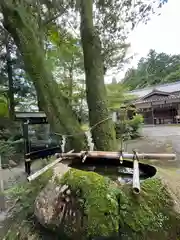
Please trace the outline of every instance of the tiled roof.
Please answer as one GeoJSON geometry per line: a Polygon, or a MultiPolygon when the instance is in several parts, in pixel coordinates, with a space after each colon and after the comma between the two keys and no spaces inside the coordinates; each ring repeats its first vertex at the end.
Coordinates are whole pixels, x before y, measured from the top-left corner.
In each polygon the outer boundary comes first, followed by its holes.
{"type": "Polygon", "coordinates": [[[177,82],[166,84],[156,85],[154,86],[141,89],[139,89],[128,92],[128,94],[135,95],[140,98],[141,98],[153,91],[153,89],[155,89],[159,91],[170,93],[178,91],[180,91],[180,81],[177,81],[177,82]]]}
{"type": "Polygon", "coordinates": [[[168,96],[159,97],[156,99],[152,99],[142,100],[138,100],[134,101],[134,104],[141,103],[153,102],[158,101],[163,101],[171,99],[173,100],[174,99],[180,99],[180,94],[176,95],[172,95],[168,96]]]}

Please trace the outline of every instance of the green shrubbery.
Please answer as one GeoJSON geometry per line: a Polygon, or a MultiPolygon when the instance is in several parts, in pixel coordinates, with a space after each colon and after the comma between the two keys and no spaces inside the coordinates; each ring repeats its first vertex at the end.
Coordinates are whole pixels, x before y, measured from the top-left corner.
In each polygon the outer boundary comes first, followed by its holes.
{"type": "MultiPolygon", "coordinates": [[[[9,164],[9,160],[14,160],[16,154],[22,153],[24,146],[23,140],[18,140],[21,138],[21,134],[19,128],[20,127],[16,124],[14,124],[7,120],[7,121],[1,119],[0,126],[0,153],[3,167],[7,167],[9,164]],[[7,126],[5,125],[6,123],[7,125],[7,126]]],[[[18,162],[22,159],[18,156],[15,162],[18,162]]]]}
{"type": "Polygon", "coordinates": [[[9,161],[15,153],[15,150],[13,146],[11,146],[11,144],[5,141],[1,140],[0,141],[0,154],[2,162],[2,166],[5,167],[9,164],[9,161]]]}
{"type": "Polygon", "coordinates": [[[139,114],[138,114],[134,116],[133,119],[121,121],[122,122],[117,122],[115,126],[116,131],[116,135],[118,139],[123,138],[125,140],[130,139],[134,139],[140,136],[139,130],[143,123],[143,116],[139,114]]]}
{"type": "Polygon", "coordinates": [[[8,166],[9,166],[9,160],[13,160],[15,163],[19,163],[22,160],[24,148],[24,143],[22,137],[22,133],[21,126],[19,122],[12,121],[12,120],[6,117],[2,118],[0,118],[0,153],[2,160],[2,164],[4,168],[8,166]]]}
{"type": "Polygon", "coordinates": [[[0,152],[2,163],[3,168],[5,168],[9,166],[9,160],[13,160],[16,164],[20,163],[22,160],[24,145],[23,139],[22,139],[15,141],[7,141],[0,139],[0,152]]]}
{"type": "Polygon", "coordinates": [[[8,117],[9,116],[8,101],[6,97],[6,96],[3,95],[5,94],[0,93],[0,117],[8,117]]]}
{"type": "Polygon", "coordinates": [[[133,138],[139,136],[139,131],[142,125],[144,120],[142,115],[140,114],[138,114],[134,116],[132,120],[128,120],[128,123],[131,129],[131,137],[133,138]]]}

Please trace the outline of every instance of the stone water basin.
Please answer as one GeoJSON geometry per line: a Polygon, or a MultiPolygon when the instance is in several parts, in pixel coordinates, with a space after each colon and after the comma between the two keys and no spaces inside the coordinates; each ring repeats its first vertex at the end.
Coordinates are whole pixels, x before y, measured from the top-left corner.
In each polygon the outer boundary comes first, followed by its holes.
{"type": "MultiPolygon", "coordinates": [[[[102,175],[108,177],[114,181],[122,183],[131,183],[133,178],[133,162],[130,160],[123,160],[122,164],[119,160],[114,159],[100,158],[93,159],[91,158],[87,158],[85,162],[83,164],[81,160],[77,160],[70,164],[69,167],[70,167],[81,170],[88,171],[92,171],[102,175]]],[[[148,178],[155,176],[156,172],[156,168],[152,166],[147,164],[139,163],[140,176],[140,180],[142,181],[148,178]]]]}

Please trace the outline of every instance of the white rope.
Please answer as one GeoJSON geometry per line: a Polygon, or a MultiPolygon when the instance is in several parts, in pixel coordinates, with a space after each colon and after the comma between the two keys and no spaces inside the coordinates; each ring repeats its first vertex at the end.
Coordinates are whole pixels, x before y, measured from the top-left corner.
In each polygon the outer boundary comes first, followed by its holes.
{"type": "Polygon", "coordinates": [[[60,136],[64,137],[63,136],[67,138],[67,137],[71,137],[76,136],[87,134],[89,132],[90,132],[96,127],[102,123],[111,119],[112,119],[112,117],[108,117],[108,118],[102,120],[97,123],[91,127],[87,130],[85,131],[80,132],[82,133],[74,134],[67,134],[67,135],[59,133],[55,133],[56,135],[60,136]]]}
{"type": "Polygon", "coordinates": [[[94,149],[94,145],[91,133],[90,131],[86,132],[85,133],[85,134],[87,138],[88,143],[89,151],[93,151],[94,149]]]}
{"type": "Polygon", "coordinates": [[[65,151],[66,140],[66,136],[64,134],[62,137],[62,141],[61,148],[63,154],[65,151]]]}

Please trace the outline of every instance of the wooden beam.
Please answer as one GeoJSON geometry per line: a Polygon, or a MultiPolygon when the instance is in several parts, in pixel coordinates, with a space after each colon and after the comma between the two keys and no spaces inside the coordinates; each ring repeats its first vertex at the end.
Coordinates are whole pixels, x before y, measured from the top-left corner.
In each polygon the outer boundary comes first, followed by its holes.
{"type": "MultiPolygon", "coordinates": [[[[172,154],[150,153],[138,153],[137,155],[139,159],[144,159],[155,160],[153,159],[160,160],[173,160],[176,158],[176,154],[172,154]]],[[[116,159],[118,160],[120,156],[120,152],[114,152],[96,151],[89,151],[87,157],[92,158],[92,160],[98,158],[102,158],[116,159]]],[[[62,152],[61,157],[66,158],[82,158],[84,155],[84,151],[83,151],[79,153],[63,153],[62,152]]],[[[132,153],[122,153],[123,155],[123,159],[132,160],[134,156],[134,154],[132,153]]]]}

